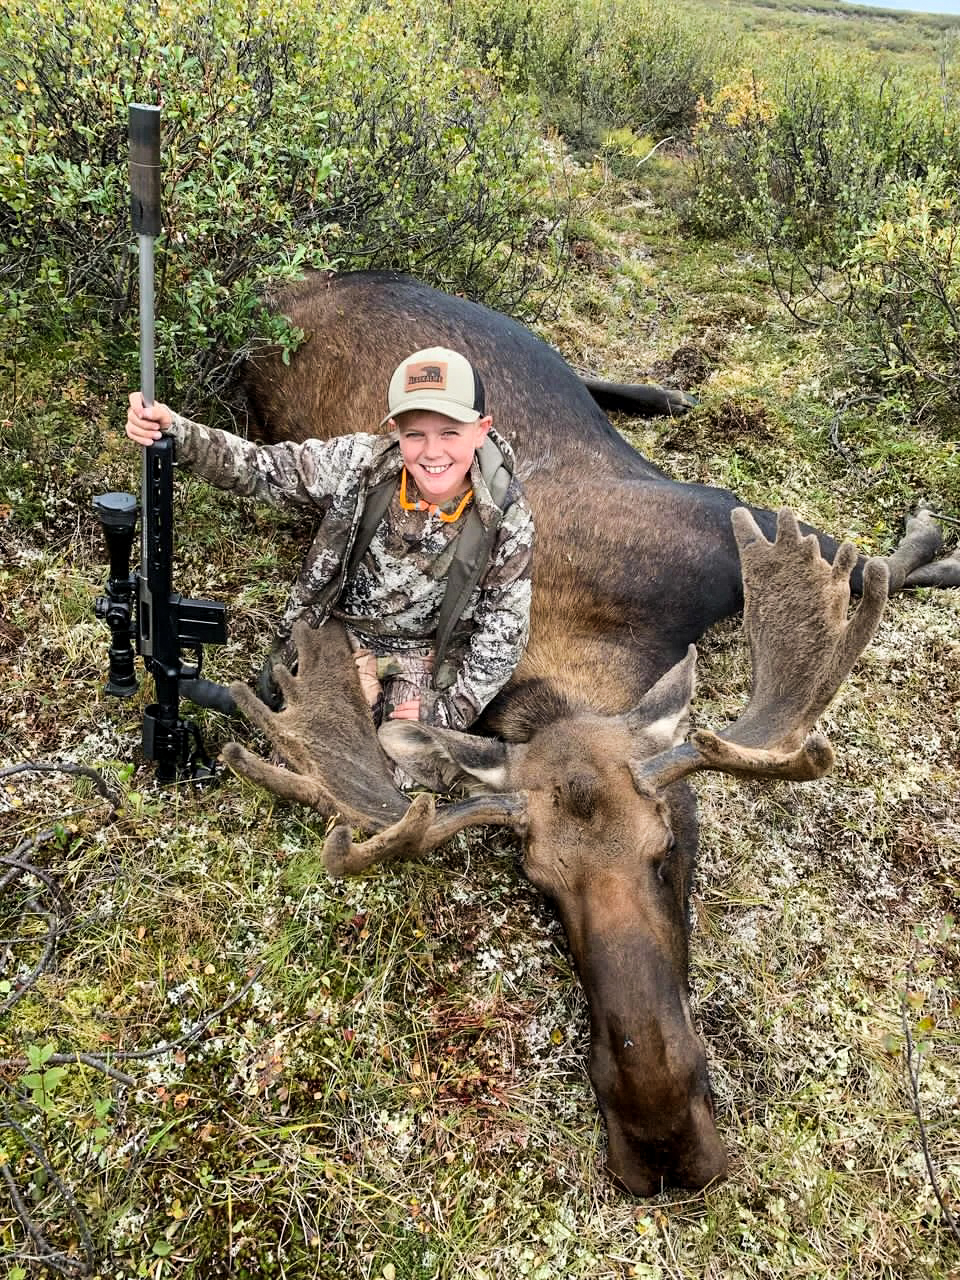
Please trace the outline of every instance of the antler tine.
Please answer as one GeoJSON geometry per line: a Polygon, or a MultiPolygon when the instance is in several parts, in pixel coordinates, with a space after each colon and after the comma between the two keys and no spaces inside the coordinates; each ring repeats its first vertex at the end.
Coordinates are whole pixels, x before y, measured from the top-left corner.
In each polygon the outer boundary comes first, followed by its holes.
{"type": "Polygon", "coordinates": [[[231,742],[224,745],[221,751],[222,760],[236,773],[289,801],[313,808],[329,816],[337,812],[337,804],[325,789],[314,779],[265,761],[236,742],[231,742]]]}
{"type": "Polygon", "coordinates": [[[720,733],[697,731],[686,743],[649,760],[630,764],[637,784],[642,790],[658,789],[700,769],[801,781],[819,777],[833,766],[834,755],[825,737],[810,731],[875,633],[887,598],[889,573],[883,560],[872,558],[864,567],[862,601],[848,620],[849,578],[858,554],[850,542],[840,545],[832,565],[822,558],[815,535],[802,536],[793,512],[785,507],[779,512],[775,542],[768,542],[748,510],[739,507],[731,515],[740,554],[745,598],[743,627],[750,645],[753,664],[752,692],[747,708],[734,724],[720,733]]]}
{"type": "Polygon", "coordinates": [[[522,829],[526,816],[526,802],[521,793],[504,793],[479,796],[436,810],[434,796],[424,793],[415,797],[404,817],[388,829],[359,844],[353,844],[349,827],[340,824],[328,835],[324,850],[324,862],[328,872],[334,878],[361,873],[373,865],[423,856],[470,825],[497,825],[522,829]]]}
{"type": "Polygon", "coordinates": [[[330,817],[334,812],[367,830],[380,831],[403,819],[409,800],[394,786],[392,765],[378,742],[372,716],[362,694],[350,646],[342,626],[332,620],[317,630],[300,621],[294,628],[293,637],[299,658],[295,675],[280,665],[274,671],[286,702],[280,712],[271,711],[246,685],[235,683],[230,688],[240,710],[263,732],[290,769],[282,769],[258,758],[235,743],[225,745],[222,755],[229,765],[244,776],[286,798],[311,805],[330,817]]]}
{"type": "Polygon", "coordinates": [[[342,627],[332,621],[317,630],[299,622],[292,632],[299,656],[296,675],[281,666],[274,670],[287,704],[280,712],[271,711],[247,686],[237,683],[230,687],[238,706],[293,768],[287,769],[263,760],[236,743],[226,743],[221,755],[241,775],[289,800],[316,808],[327,816],[339,813],[347,822],[335,827],[327,839],[323,858],[331,876],[355,875],[376,863],[421,856],[471,824],[522,826],[526,812],[523,796],[510,794],[480,796],[436,810],[433,795],[421,794],[411,802],[393,784],[393,766],[380,745],[370,712],[363,698],[349,644],[342,627]],[[350,825],[378,833],[363,843],[352,844],[350,825]]]}

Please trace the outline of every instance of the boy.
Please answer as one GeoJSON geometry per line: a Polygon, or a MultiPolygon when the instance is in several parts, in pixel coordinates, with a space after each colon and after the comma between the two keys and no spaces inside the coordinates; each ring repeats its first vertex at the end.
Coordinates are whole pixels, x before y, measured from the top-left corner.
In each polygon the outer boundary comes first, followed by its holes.
{"type": "Polygon", "coordinates": [[[363,688],[378,724],[384,719],[414,719],[458,729],[467,728],[512,675],[526,644],[529,625],[533,520],[513,470],[513,450],[492,428],[479,375],[463,355],[441,346],[414,352],[393,372],[388,393],[387,435],[362,434],[260,447],[229,433],[193,423],[160,404],[144,407],[140,392],[131,393],[126,432],[135,443],[147,446],[166,432],[176,438],[178,463],[220,488],[280,505],[317,506],[323,517],[284,611],[280,630],[258,687],[266,701],[275,701],[271,662],[293,663],[289,634],[299,616],[318,627],[331,616],[342,620],[353,647],[363,688]]]}

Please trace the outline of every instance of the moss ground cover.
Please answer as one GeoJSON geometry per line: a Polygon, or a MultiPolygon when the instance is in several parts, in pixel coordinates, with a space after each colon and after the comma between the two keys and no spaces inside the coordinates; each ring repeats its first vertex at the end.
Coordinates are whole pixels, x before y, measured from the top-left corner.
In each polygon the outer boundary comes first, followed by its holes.
{"type": "MultiPolygon", "coordinates": [[[[98,768],[120,798],[115,810],[85,777],[24,772],[0,777],[2,855],[31,857],[36,876],[0,883],[0,1009],[37,965],[43,972],[0,1024],[0,1097],[0,1256],[12,1280],[57,1273],[106,1277],[537,1278],[744,1280],[768,1276],[954,1280],[960,1252],[925,1165],[918,1110],[936,1180],[955,1221],[960,1181],[957,897],[960,890],[960,599],[957,592],[911,594],[892,603],[876,639],[824,719],[839,765],[826,781],[792,788],[699,778],[703,846],[694,903],[693,986],[732,1166],[728,1182],[703,1194],[630,1201],[602,1173],[603,1133],[585,1074],[587,1015],[557,920],[515,869],[516,847],[493,832],[462,836],[421,865],[336,885],[324,876],[316,821],[228,778],[216,791],[157,790],[136,746],[146,690],[125,704],[102,695],[107,635],[91,614],[107,568],[89,497],[107,488],[136,488],[136,459],[119,438],[126,355],[91,370],[82,332],[0,351],[0,757],[4,763],[69,760],[98,768]],[[79,1049],[127,1079],[60,1058],[79,1049]]],[[[762,255],[746,236],[691,239],[676,210],[686,175],[682,151],[651,148],[621,124],[564,171],[574,201],[566,290],[541,328],[576,367],[616,379],[662,378],[699,394],[701,407],[684,419],[620,426],[644,452],[679,478],[731,486],[753,503],[795,505],[805,518],[881,553],[895,541],[900,515],[920,497],[960,520],[956,429],[945,414],[918,423],[907,401],[856,378],[837,332],[795,323],[779,302],[762,255]]],[[[271,511],[249,511],[183,476],[177,492],[179,590],[228,600],[231,643],[209,655],[210,674],[222,679],[253,674],[308,531],[271,511]]],[[[698,724],[724,724],[748,695],[749,665],[735,623],[706,638],[695,711],[698,724]]],[[[210,713],[202,724],[214,748],[234,732],[210,713]]]]}

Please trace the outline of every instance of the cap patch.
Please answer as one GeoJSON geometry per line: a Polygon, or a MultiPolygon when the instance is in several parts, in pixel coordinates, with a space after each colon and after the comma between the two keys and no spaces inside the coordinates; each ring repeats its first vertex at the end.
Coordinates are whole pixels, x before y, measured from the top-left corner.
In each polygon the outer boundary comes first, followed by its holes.
{"type": "Polygon", "coordinates": [[[430,361],[411,364],[406,367],[405,373],[404,394],[408,394],[414,391],[430,390],[442,391],[447,389],[447,374],[448,366],[447,362],[438,362],[430,361]]]}

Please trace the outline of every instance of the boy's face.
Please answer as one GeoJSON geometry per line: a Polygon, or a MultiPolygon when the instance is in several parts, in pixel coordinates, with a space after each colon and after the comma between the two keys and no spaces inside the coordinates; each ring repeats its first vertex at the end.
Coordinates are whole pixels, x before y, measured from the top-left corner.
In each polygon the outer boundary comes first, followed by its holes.
{"type": "Polygon", "coordinates": [[[432,504],[441,505],[464,491],[475,452],[481,445],[492,423],[492,417],[488,415],[474,422],[465,424],[431,411],[411,410],[391,420],[391,426],[398,431],[401,456],[409,474],[423,498],[432,504]]]}

